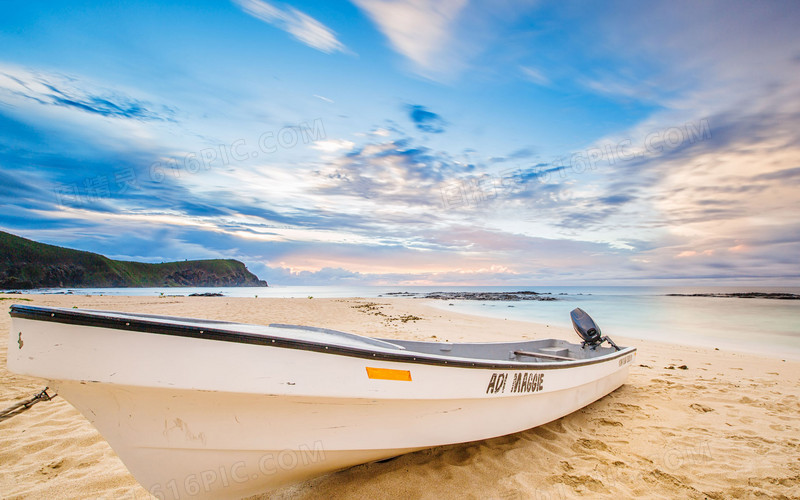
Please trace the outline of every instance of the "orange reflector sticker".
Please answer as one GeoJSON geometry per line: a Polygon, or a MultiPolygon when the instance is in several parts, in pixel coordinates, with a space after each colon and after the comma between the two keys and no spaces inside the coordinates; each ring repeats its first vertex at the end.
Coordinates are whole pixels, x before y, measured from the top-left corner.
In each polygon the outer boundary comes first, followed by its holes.
{"type": "Polygon", "coordinates": [[[367,374],[370,379],[392,380],[405,381],[412,381],[410,371],[406,370],[387,369],[383,368],[366,367],[367,374]]]}

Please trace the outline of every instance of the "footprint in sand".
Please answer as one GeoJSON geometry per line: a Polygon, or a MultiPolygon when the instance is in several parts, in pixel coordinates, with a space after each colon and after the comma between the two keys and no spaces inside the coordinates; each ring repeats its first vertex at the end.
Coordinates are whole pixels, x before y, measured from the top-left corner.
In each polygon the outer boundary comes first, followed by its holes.
{"type": "Polygon", "coordinates": [[[637,405],[633,404],[621,403],[615,403],[615,405],[628,410],[639,411],[643,409],[637,405]]]}
{"type": "Polygon", "coordinates": [[[47,466],[43,467],[38,470],[39,473],[48,476],[53,476],[58,474],[60,469],[65,465],[65,459],[48,464],[47,466]]]}
{"type": "Polygon", "coordinates": [[[576,441],[575,445],[573,445],[573,449],[578,448],[585,450],[587,449],[603,451],[610,451],[610,449],[603,441],[585,438],[581,438],[576,441]]]}
{"type": "Polygon", "coordinates": [[[587,475],[573,475],[564,473],[560,475],[548,477],[548,481],[565,484],[583,495],[586,493],[586,489],[596,493],[607,493],[608,491],[603,482],[587,475]]]}
{"type": "Polygon", "coordinates": [[[607,418],[598,418],[592,420],[593,422],[603,426],[616,427],[623,427],[623,423],[618,421],[606,419],[607,418]]]}
{"type": "Polygon", "coordinates": [[[714,409],[704,405],[698,403],[694,403],[690,405],[690,408],[700,413],[714,412],[714,409]]]}
{"type": "Polygon", "coordinates": [[[676,383],[676,382],[658,378],[654,378],[650,380],[652,382],[656,385],[668,385],[668,386],[677,384],[676,383]]]}

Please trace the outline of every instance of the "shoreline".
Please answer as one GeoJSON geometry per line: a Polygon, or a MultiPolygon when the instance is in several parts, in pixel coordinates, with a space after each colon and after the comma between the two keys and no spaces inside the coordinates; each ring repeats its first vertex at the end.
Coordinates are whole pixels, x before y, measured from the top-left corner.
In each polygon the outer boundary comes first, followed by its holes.
{"type": "Polygon", "coordinates": [[[439,309],[497,319],[505,319],[571,328],[568,317],[571,307],[580,307],[596,317],[604,332],[611,335],[707,348],[717,348],[781,359],[800,361],[800,335],[796,326],[800,321],[800,312],[795,301],[763,299],[763,294],[800,295],[800,287],[761,287],[759,292],[745,292],[746,287],[653,287],[649,286],[575,287],[463,287],[291,286],[264,288],[175,288],[65,289],[53,290],[54,295],[130,296],[145,297],[188,296],[195,293],[222,293],[225,298],[305,298],[309,296],[332,299],[354,297],[378,299],[411,298],[432,304],[439,309]],[[489,300],[503,297],[509,300],[489,300]],[[488,300],[474,300],[485,296],[488,300]]]}
{"type": "MultiPolygon", "coordinates": [[[[653,498],[722,498],[766,496],[800,497],[800,363],[750,354],[613,336],[616,344],[637,346],[638,357],[626,384],[612,394],[566,417],[524,432],[483,441],[438,447],[402,456],[383,463],[365,464],[281,489],[257,498],[434,498],[476,495],[492,498],[569,498],[587,495],[604,498],[646,496],[653,498]]],[[[577,341],[577,335],[567,328],[446,311],[419,300],[402,298],[258,299],[223,297],[170,297],[12,294],[0,296],[0,305],[25,304],[135,311],[256,323],[284,322],[330,328],[371,336],[441,341],[485,341],[551,337],[577,341]]],[[[89,422],[60,397],[0,423],[0,460],[6,472],[0,480],[0,493],[2,497],[149,498],[89,422]]],[[[5,363],[8,340],[0,341],[0,409],[42,390],[43,380],[8,373],[5,363]]],[[[11,321],[6,312],[0,319],[4,337],[11,321]]]]}

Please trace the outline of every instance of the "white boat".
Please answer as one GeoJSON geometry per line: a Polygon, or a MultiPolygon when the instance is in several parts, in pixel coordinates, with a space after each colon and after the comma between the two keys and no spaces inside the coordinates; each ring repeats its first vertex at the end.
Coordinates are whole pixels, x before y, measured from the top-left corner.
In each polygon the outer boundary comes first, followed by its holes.
{"type": "Polygon", "coordinates": [[[624,384],[636,349],[602,345],[605,340],[588,317],[577,308],[572,317],[584,344],[551,339],[496,343],[444,343],[378,339],[319,328],[275,324],[266,326],[131,313],[13,305],[7,367],[14,372],[48,379],[51,386],[95,425],[136,479],[157,498],[240,498],[347,467],[435,446],[479,440],[521,431],[557,419],[591,403],[624,384]]]}

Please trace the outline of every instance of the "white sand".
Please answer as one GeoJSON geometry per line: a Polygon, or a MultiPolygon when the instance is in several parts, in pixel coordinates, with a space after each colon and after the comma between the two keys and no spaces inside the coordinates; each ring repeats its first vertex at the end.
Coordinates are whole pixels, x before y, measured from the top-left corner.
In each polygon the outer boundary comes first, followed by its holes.
{"type": "MultiPolygon", "coordinates": [[[[525,432],[484,441],[435,448],[403,456],[384,463],[365,464],[267,494],[261,498],[448,498],[557,499],[587,496],[594,498],[800,498],[800,363],[726,352],[613,337],[619,345],[635,345],[640,353],[626,385],[584,409],[549,424],[525,432]]],[[[34,304],[144,312],[260,323],[297,323],[385,337],[466,341],[554,337],[576,339],[573,332],[541,325],[460,315],[427,306],[423,301],[411,299],[311,299],[177,298],[0,295],[4,307],[25,298],[34,304]],[[419,316],[421,320],[402,322],[404,315],[419,316]]],[[[148,498],[96,430],[62,398],[55,398],[0,424],[0,498],[148,498]]],[[[44,381],[9,373],[5,365],[7,342],[0,343],[0,410],[33,395],[47,385],[44,381]]],[[[0,330],[8,332],[10,317],[1,314],[0,330]]]]}

